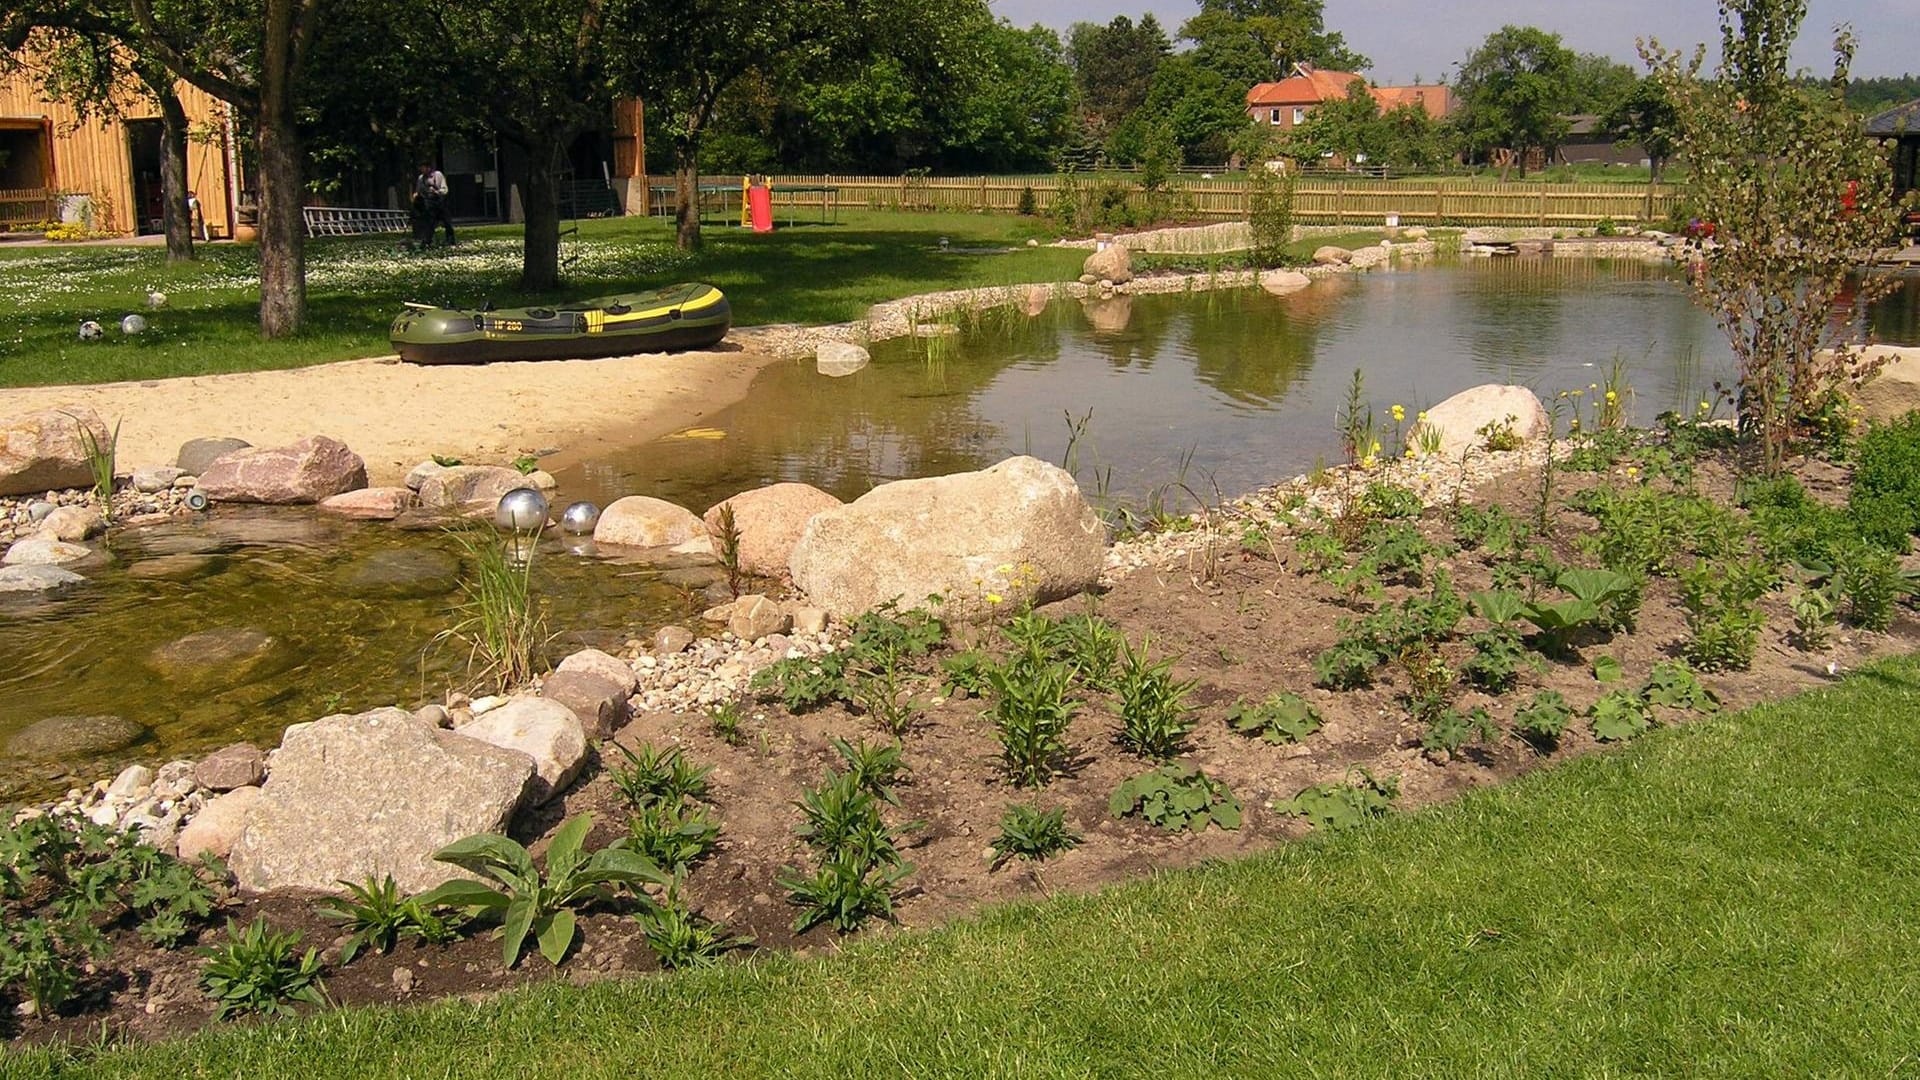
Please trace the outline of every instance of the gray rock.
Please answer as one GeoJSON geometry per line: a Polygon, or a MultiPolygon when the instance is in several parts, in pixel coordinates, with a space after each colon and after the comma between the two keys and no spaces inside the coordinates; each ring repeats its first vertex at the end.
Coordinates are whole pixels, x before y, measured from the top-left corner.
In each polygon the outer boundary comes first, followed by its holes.
{"type": "Polygon", "coordinates": [[[248,823],[251,812],[261,796],[260,787],[240,787],[212,799],[186,823],[177,836],[177,854],[182,860],[195,861],[205,854],[222,859],[229,857],[236,841],[248,823]]]}
{"type": "Polygon", "coordinates": [[[811,518],[791,560],[792,579],[814,605],[847,620],[890,600],[909,608],[925,605],[932,594],[943,598],[938,613],[955,620],[983,619],[1074,595],[1095,586],[1105,558],[1106,531],[1068,473],[1031,457],[1013,457],[983,471],[884,484],[844,507],[824,511],[811,518]]]}
{"type": "Polygon", "coordinates": [[[33,523],[42,522],[58,508],[54,503],[43,500],[30,502],[27,508],[28,520],[33,523]]]}
{"type": "Polygon", "coordinates": [[[414,892],[466,874],[432,859],[433,852],[455,840],[478,833],[503,833],[534,772],[530,756],[419,723],[399,709],[388,708],[350,716],[334,716],[289,728],[273,760],[272,772],[249,812],[228,861],[241,887],[251,890],[286,888],[337,889],[339,880],[358,881],[391,873],[401,889],[414,892]]]}
{"type": "Polygon", "coordinates": [[[235,438],[196,438],[183,444],[177,453],[175,464],[184,474],[199,477],[218,459],[234,452],[251,448],[251,443],[235,438]]]}
{"type": "Polygon", "coordinates": [[[628,663],[603,651],[596,649],[583,649],[564,658],[555,670],[559,673],[579,672],[593,675],[607,680],[618,686],[624,695],[630,696],[638,689],[637,675],[628,663]]]}
{"type": "Polygon", "coordinates": [[[200,786],[219,793],[259,785],[265,777],[266,759],[262,751],[249,743],[235,743],[214,752],[201,760],[193,769],[193,779],[200,786]]]}
{"type": "Polygon", "coordinates": [[[527,805],[540,805],[559,795],[578,774],[586,760],[587,741],[584,726],[572,711],[555,701],[523,696],[481,715],[458,731],[460,735],[527,755],[535,762],[535,776],[527,788],[527,805]]]}
{"type": "Polygon", "coordinates": [[[240,685],[275,670],[288,660],[277,639],[254,628],[220,627],[194,633],[154,649],[146,658],[146,665],[164,678],[189,688],[208,688],[240,685]]]}
{"type": "Polygon", "coordinates": [[[107,523],[99,511],[90,506],[63,506],[50,511],[40,522],[37,531],[38,536],[73,543],[87,540],[106,532],[107,523]]]}
{"type": "Polygon", "coordinates": [[[1343,265],[1352,261],[1353,251],[1334,245],[1323,245],[1315,250],[1312,257],[1313,262],[1318,265],[1343,265]]]}
{"type": "Polygon", "coordinates": [[[123,769],[108,786],[106,793],[107,797],[125,800],[134,800],[142,797],[150,791],[154,780],[154,771],[145,765],[134,764],[123,769]]]}
{"type": "Polygon", "coordinates": [[[449,711],[443,706],[435,704],[428,704],[414,710],[411,715],[417,721],[438,728],[447,728],[452,726],[449,711]]]}
{"type": "Polygon", "coordinates": [[[491,510],[504,494],[521,487],[528,486],[525,476],[514,469],[500,466],[461,465],[442,469],[424,479],[418,491],[420,504],[428,510],[459,511],[479,509],[491,510]]]}
{"type": "Polygon", "coordinates": [[[869,351],[856,343],[839,341],[821,342],[816,351],[816,370],[819,374],[831,377],[842,377],[851,375],[867,367],[871,359],[869,351]]]}
{"type": "Polygon", "coordinates": [[[57,566],[80,561],[93,554],[92,548],[43,536],[32,536],[15,542],[8,548],[4,557],[0,557],[0,564],[11,566],[57,566]]]}
{"type": "Polygon", "coordinates": [[[706,526],[700,518],[684,508],[663,500],[646,496],[628,496],[617,500],[604,509],[593,533],[596,546],[619,546],[644,548],[667,547],[707,536],[706,526]]]}
{"type": "Polygon", "coordinates": [[[619,684],[596,673],[580,670],[554,672],[541,685],[541,696],[566,708],[579,722],[587,738],[593,740],[605,740],[626,723],[628,704],[631,693],[619,684]]]}
{"type": "Polygon", "coordinates": [[[44,592],[85,583],[85,579],[80,575],[59,567],[25,565],[0,567],[0,593],[35,592],[44,592]]]}
{"type": "Polygon", "coordinates": [[[334,574],[335,585],[348,594],[359,597],[392,598],[415,598],[445,595],[455,590],[459,585],[460,562],[452,553],[429,547],[405,547],[379,550],[344,567],[334,574]]]}
{"type": "Polygon", "coordinates": [[[693,644],[695,636],[691,630],[678,625],[670,625],[659,628],[654,635],[653,648],[656,653],[666,655],[681,653],[693,644]]]}
{"type": "Polygon", "coordinates": [[[1430,429],[1437,435],[1439,456],[1445,461],[1458,462],[1468,453],[1484,453],[1488,438],[1482,431],[1490,426],[1507,429],[1524,445],[1539,442],[1548,435],[1550,419],[1544,405],[1532,390],[1524,386],[1489,384],[1467,389],[1426,410],[1426,420],[1411,425],[1405,437],[1405,448],[1418,451],[1430,429]]]}
{"type": "Polygon", "coordinates": [[[63,488],[90,487],[94,480],[83,447],[82,432],[89,432],[101,447],[111,442],[112,433],[92,408],[67,406],[0,420],[0,496],[35,494],[63,488]]]}
{"type": "Polygon", "coordinates": [[[1124,245],[1110,242],[1105,248],[1089,255],[1083,265],[1083,279],[1088,276],[1104,283],[1121,284],[1133,280],[1130,252],[1124,245]]]}
{"type": "Polygon", "coordinates": [[[734,604],[727,620],[728,629],[738,638],[744,641],[757,641],[770,635],[784,632],[790,625],[790,616],[777,603],[762,595],[749,594],[741,596],[734,604]]]}
{"type": "Polygon", "coordinates": [[[411,490],[418,492],[427,479],[444,471],[447,467],[430,460],[417,464],[403,480],[404,485],[411,490]]]}
{"type": "Polygon", "coordinates": [[[181,469],[171,466],[149,466],[134,470],[132,477],[132,484],[135,490],[142,493],[154,494],[171,489],[177,479],[187,474],[181,469]]]}
{"type": "Polygon", "coordinates": [[[65,716],[48,718],[37,722],[12,736],[7,743],[7,750],[12,756],[36,760],[66,760],[90,758],[126,748],[146,738],[149,732],[144,726],[117,716],[65,716]]]}

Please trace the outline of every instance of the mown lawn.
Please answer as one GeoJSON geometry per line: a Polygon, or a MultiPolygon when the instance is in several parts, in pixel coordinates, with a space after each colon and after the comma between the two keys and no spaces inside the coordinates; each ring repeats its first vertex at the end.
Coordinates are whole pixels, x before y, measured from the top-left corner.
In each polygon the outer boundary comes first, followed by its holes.
{"type": "Polygon", "coordinates": [[[845,211],[836,225],[804,224],[765,235],[709,226],[705,250],[689,256],[673,248],[668,224],[655,217],[588,221],[563,250],[569,284],[562,293],[537,296],[516,291],[521,241],[517,227],[464,229],[458,247],[409,254],[400,235],[314,241],[309,247],[310,328],[297,339],[267,343],[257,337],[258,290],[254,248],[210,244],[195,263],[169,268],[160,249],[142,246],[0,248],[0,386],[63,384],[289,367],[388,352],[387,329],[404,300],[459,306],[517,306],[538,299],[583,298],[692,280],[707,281],[727,291],[740,325],[833,322],[859,318],[875,302],[936,289],[1067,279],[1077,275],[1085,253],[1023,246],[1027,237],[1043,235],[1037,221],[1009,216],[845,211]],[[135,338],[119,334],[117,321],[131,311],[147,315],[151,328],[135,338]],[[96,319],[109,329],[104,342],[81,343],[76,330],[83,319],[96,319]],[[145,298],[152,289],[167,294],[166,309],[148,313],[145,298]],[[967,253],[969,248],[1010,248],[998,253],[967,253]]]}
{"type": "Polygon", "coordinates": [[[1831,689],[1667,732],[1421,813],[1390,818],[1362,832],[1314,839],[1244,861],[1170,873],[1098,894],[1005,907],[940,930],[855,942],[842,953],[804,959],[775,955],[705,973],[512,993],[487,1002],[331,1012],[307,1020],[221,1030],[179,1042],[66,1059],[35,1051],[0,1063],[12,1075],[399,1077],[506,1076],[1114,1076],[1899,1076],[1920,1068],[1920,966],[1912,962],[1912,928],[1920,923],[1920,822],[1913,811],[1913,766],[1920,757],[1920,661],[1905,658],[1863,671],[1831,689]]]}

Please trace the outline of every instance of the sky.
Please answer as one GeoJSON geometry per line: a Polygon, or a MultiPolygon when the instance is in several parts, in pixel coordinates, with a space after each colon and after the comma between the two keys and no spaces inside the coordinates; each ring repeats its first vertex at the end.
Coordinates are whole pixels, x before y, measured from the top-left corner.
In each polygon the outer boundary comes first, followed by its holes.
{"type": "MultiPolygon", "coordinates": [[[[1653,36],[1671,49],[1705,43],[1718,50],[1718,8],[1713,0],[1559,0],[1325,0],[1328,29],[1341,31],[1352,48],[1375,61],[1371,74],[1376,82],[1441,81],[1488,34],[1506,24],[1533,25],[1561,34],[1567,45],[1577,51],[1603,53],[1636,65],[1635,36],[1653,36]]],[[[1920,0],[1809,0],[1809,12],[1795,50],[1797,65],[1830,72],[1832,28],[1849,21],[1861,40],[1853,69],[1856,75],[1896,75],[1920,69],[1920,0]]],[[[1037,22],[1062,30],[1076,21],[1104,22],[1121,13],[1135,18],[1151,9],[1171,34],[1198,9],[1196,0],[990,0],[995,12],[1022,26],[1037,22]]]]}

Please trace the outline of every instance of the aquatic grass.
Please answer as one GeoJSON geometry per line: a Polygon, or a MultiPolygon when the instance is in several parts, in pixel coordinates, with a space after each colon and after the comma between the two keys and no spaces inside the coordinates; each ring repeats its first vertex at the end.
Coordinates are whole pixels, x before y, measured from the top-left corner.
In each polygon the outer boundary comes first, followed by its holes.
{"type": "Polygon", "coordinates": [[[461,618],[435,638],[465,641],[469,648],[469,675],[503,689],[527,683],[533,676],[539,653],[549,639],[544,607],[533,594],[532,573],[541,531],[536,531],[524,547],[525,559],[516,558],[496,532],[482,526],[450,531],[474,570],[460,583],[464,602],[455,609],[461,618]]]}
{"type": "Polygon", "coordinates": [[[64,414],[74,419],[79,428],[78,441],[80,450],[87,464],[92,480],[92,492],[99,505],[102,518],[111,522],[113,510],[112,505],[117,458],[117,448],[122,420],[117,420],[105,443],[98,439],[89,425],[73,414],[64,414]]]}

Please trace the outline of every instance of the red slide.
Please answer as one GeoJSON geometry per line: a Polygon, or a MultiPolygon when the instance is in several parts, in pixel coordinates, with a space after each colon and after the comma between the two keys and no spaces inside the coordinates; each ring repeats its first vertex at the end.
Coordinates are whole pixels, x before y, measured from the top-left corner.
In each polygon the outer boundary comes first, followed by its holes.
{"type": "Polygon", "coordinates": [[[749,202],[751,225],[754,232],[759,233],[771,232],[774,228],[770,186],[764,185],[753,185],[749,193],[749,202]]]}

